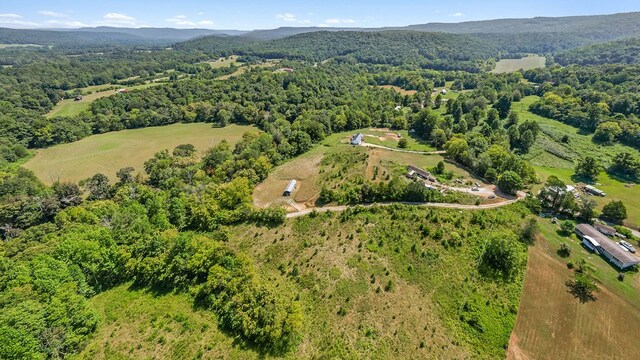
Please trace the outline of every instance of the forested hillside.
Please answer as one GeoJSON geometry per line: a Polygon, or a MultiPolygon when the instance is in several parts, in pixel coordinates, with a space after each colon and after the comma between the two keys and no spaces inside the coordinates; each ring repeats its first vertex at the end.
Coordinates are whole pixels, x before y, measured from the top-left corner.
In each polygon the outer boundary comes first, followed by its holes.
{"type": "Polygon", "coordinates": [[[555,56],[555,61],[562,65],[571,65],[569,64],[586,65],[615,64],[617,63],[624,64],[635,64],[640,62],[640,39],[631,39],[594,45],[583,47],[560,53],[555,56]]]}

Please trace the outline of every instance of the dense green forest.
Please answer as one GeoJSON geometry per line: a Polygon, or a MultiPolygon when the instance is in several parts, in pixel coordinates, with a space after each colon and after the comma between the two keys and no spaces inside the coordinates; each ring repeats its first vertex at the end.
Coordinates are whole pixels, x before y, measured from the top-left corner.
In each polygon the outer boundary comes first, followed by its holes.
{"type": "Polygon", "coordinates": [[[619,41],[600,44],[583,47],[560,53],[554,57],[556,62],[562,65],[568,65],[570,64],[585,65],[616,64],[616,63],[629,64],[634,64],[640,61],[640,39],[629,39],[619,41]]]}

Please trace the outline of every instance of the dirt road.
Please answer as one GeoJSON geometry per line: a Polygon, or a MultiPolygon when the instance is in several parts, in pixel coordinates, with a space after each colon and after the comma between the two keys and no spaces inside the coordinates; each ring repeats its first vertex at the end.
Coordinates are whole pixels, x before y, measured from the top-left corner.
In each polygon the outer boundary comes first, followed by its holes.
{"type": "Polygon", "coordinates": [[[442,151],[434,151],[428,152],[422,151],[408,150],[388,147],[386,146],[363,142],[362,141],[361,146],[377,148],[383,149],[391,151],[409,153],[417,154],[430,155],[446,154],[446,151],[440,150],[442,151]]]}
{"type": "Polygon", "coordinates": [[[326,206],[328,207],[309,208],[292,213],[287,214],[287,218],[294,218],[306,215],[312,213],[313,211],[320,212],[324,212],[331,211],[336,212],[343,211],[350,207],[357,206],[369,207],[380,206],[389,206],[395,204],[399,204],[437,208],[457,209],[466,210],[479,210],[496,208],[512,204],[523,199],[527,195],[520,191],[517,198],[495,203],[478,205],[470,205],[447,203],[433,203],[425,202],[427,203],[411,202],[387,202],[352,205],[326,206]]]}

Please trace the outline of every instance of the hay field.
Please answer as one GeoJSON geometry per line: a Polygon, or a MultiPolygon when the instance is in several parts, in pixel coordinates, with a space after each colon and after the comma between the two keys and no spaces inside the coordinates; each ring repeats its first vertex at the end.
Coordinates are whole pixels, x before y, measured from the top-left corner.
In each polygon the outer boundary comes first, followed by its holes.
{"type": "Polygon", "coordinates": [[[521,69],[528,70],[538,68],[545,67],[546,59],[544,56],[531,55],[518,59],[502,59],[496,63],[496,68],[491,72],[496,73],[506,73],[515,72],[521,69]]]}
{"type": "Polygon", "coordinates": [[[530,250],[527,273],[525,278],[516,325],[511,337],[507,360],[541,359],[548,358],[553,354],[553,359],[640,359],[640,345],[634,341],[630,341],[629,335],[637,332],[637,325],[640,321],[640,279],[637,273],[628,273],[623,283],[616,279],[617,271],[603,259],[586,251],[575,236],[567,237],[560,236],[557,232],[558,227],[550,223],[549,218],[541,221],[542,229],[542,236],[530,250]],[[567,269],[566,262],[570,260],[577,263],[578,259],[585,259],[599,283],[600,291],[596,295],[597,301],[581,304],[568,293],[564,283],[571,278],[571,271],[567,269]],[[562,259],[555,253],[561,242],[566,242],[572,250],[570,258],[562,259]]]}
{"type": "Polygon", "coordinates": [[[205,123],[196,123],[192,124],[176,124],[165,126],[121,131],[91,136],[73,143],[57,145],[46,149],[38,149],[34,157],[23,166],[32,170],[45,183],[50,184],[55,180],[76,182],[89,177],[100,171],[114,180],[116,171],[124,167],[131,166],[142,173],[144,162],[153,156],[157,152],[164,149],[171,150],[178,145],[188,143],[193,144],[199,151],[203,151],[224,139],[233,144],[239,140],[244,132],[257,129],[247,126],[232,125],[222,128],[215,128],[205,123]]]}

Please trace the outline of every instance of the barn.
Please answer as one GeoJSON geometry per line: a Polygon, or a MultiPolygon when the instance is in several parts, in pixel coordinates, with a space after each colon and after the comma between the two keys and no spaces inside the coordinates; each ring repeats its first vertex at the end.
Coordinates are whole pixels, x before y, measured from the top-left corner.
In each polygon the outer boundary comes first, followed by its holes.
{"type": "Polygon", "coordinates": [[[575,229],[576,234],[583,240],[583,244],[587,247],[606,257],[607,259],[621,270],[627,269],[640,263],[640,259],[628,252],[618,245],[608,237],[603,234],[594,227],[588,224],[578,224],[575,229]]]}
{"type": "Polygon", "coordinates": [[[285,189],[284,188],[283,196],[289,196],[292,194],[296,187],[297,182],[295,181],[297,180],[290,180],[285,189]]]}

